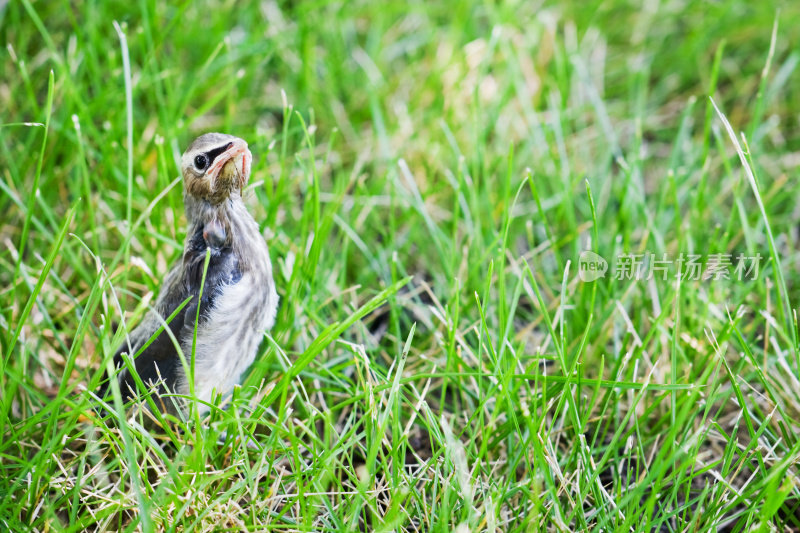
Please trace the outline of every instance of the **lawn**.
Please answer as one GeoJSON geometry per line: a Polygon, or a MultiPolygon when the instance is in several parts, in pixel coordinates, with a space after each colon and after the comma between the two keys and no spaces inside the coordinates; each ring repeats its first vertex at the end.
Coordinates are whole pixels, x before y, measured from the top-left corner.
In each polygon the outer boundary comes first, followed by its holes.
{"type": "Polygon", "coordinates": [[[800,531],[800,249],[800,32],[800,3],[726,1],[402,2],[136,2],[132,3],[0,0],[0,531],[800,531]],[[228,132],[249,141],[255,159],[246,202],[268,240],[280,301],[277,321],[240,387],[205,418],[191,415],[155,426],[134,410],[101,412],[95,394],[117,347],[153,303],[168,266],[181,257],[185,230],[178,157],[195,136],[208,131],[228,132]]]}

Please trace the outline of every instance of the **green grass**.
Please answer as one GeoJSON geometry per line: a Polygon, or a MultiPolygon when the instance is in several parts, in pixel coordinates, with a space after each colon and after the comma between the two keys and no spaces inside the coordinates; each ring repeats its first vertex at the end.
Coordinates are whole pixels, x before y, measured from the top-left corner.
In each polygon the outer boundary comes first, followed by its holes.
{"type": "Polygon", "coordinates": [[[797,179],[800,151],[800,4],[732,1],[706,2],[413,3],[137,2],[125,4],[16,0],[0,4],[0,377],[0,530],[283,531],[796,531],[800,529],[800,347],[796,311],[800,298],[800,184],[797,179]],[[134,416],[92,417],[93,395],[116,348],[152,302],[168,266],[180,256],[184,230],[177,157],[195,135],[213,129],[246,138],[256,158],[246,202],[268,238],[281,302],[278,318],[240,390],[203,420],[174,421],[159,429],[134,416]],[[676,262],[668,279],[614,279],[615,263],[629,253],[668,258],[761,256],[756,279],[675,279],[676,262]],[[584,283],[577,273],[583,250],[592,250],[610,262],[606,278],[584,283]]]}

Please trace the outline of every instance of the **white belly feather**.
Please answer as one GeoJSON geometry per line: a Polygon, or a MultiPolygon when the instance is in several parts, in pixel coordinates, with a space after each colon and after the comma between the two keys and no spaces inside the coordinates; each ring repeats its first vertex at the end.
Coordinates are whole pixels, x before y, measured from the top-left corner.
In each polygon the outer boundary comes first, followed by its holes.
{"type": "MultiPolygon", "coordinates": [[[[223,287],[207,317],[197,329],[195,349],[194,390],[195,396],[201,401],[210,402],[215,394],[227,395],[240,380],[242,375],[252,363],[264,334],[274,323],[277,307],[278,297],[271,279],[271,266],[266,255],[269,288],[265,287],[263,278],[257,278],[250,272],[245,273],[237,283],[223,287]]],[[[187,362],[191,361],[193,338],[188,336],[182,346],[187,362]]],[[[179,382],[178,393],[190,395],[188,381],[185,376],[179,382]]],[[[198,402],[198,410],[203,413],[209,409],[204,405],[198,402]]]]}

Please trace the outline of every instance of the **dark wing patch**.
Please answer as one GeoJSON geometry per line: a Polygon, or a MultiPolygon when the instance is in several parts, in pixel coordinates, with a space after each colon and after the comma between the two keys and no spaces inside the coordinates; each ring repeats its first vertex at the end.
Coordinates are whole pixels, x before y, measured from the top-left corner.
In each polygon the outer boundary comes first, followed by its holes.
{"type": "MultiPolygon", "coordinates": [[[[164,328],[158,335],[135,360],[134,365],[141,380],[146,384],[154,384],[163,380],[163,384],[159,386],[159,391],[164,392],[164,385],[173,391],[177,383],[181,362],[171,337],[164,328]]],[[[126,367],[121,354],[129,352],[128,344],[124,343],[116,353],[113,359],[114,367],[123,369],[119,374],[119,382],[123,398],[131,398],[131,391],[137,391],[137,386],[134,378],[126,367]]],[[[189,305],[187,303],[167,325],[172,334],[180,341],[180,334],[189,305]]],[[[105,382],[98,392],[98,396],[103,397],[108,393],[109,383],[105,382]]],[[[134,343],[131,347],[135,355],[142,343],[134,343]]],[[[180,300],[171,307],[170,315],[183,300],[180,300]]]]}

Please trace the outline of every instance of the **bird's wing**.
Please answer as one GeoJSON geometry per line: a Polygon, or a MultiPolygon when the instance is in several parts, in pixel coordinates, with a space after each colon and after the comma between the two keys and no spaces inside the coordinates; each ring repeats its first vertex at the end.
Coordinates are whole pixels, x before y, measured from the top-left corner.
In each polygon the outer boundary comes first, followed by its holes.
{"type": "MultiPolygon", "coordinates": [[[[179,262],[169,272],[155,305],[155,309],[149,311],[143,320],[129,335],[114,355],[113,363],[115,368],[122,368],[118,378],[123,394],[129,395],[129,391],[136,391],[135,380],[124,364],[122,354],[126,353],[133,357],[155,334],[188,296],[180,280],[182,275],[182,266],[179,262]]],[[[135,367],[142,381],[155,383],[162,379],[170,386],[174,386],[178,370],[175,364],[177,352],[174,344],[165,327],[135,360],[135,367]]],[[[173,336],[178,337],[184,322],[185,306],[167,325],[173,336]]],[[[108,388],[108,381],[100,388],[99,395],[104,395],[108,388]]]]}

